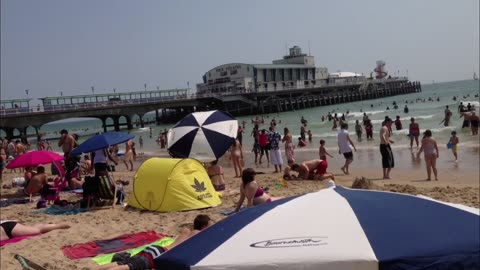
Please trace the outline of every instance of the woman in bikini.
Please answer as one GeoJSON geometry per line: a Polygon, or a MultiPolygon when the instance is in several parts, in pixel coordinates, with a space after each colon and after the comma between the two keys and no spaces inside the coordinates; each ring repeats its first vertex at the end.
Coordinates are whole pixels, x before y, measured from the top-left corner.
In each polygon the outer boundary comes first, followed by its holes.
{"type": "Polygon", "coordinates": [[[419,158],[421,152],[423,151],[426,165],[427,173],[428,178],[425,180],[430,181],[431,179],[431,171],[433,170],[434,175],[436,180],[438,181],[437,175],[436,162],[437,158],[439,157],[439,153],[437,145],[437,142],[432,137],[432,133],[429,129],[424,132],[424,137],[421,142],[421,147],[417,155],[417,158],[419,158]]]}
{"type": "Polygon", "coordinates": [[[410,147],[411,149],[413,145],[413,141],[415,138],[417,149],[419,144],[418,139],[420,132],[419,126],[418,123],[415,123],[415,120],[412,116],[411,121],[411,122],[409,126],[410,145],[410,147]]]}
{"type": "Polygon", "coordinates": [[[246,168],[242,173],[242,182],[240,185],[240,197],[235,209],[235,213],[239,211],[246,197],[247,200],[247,207],[251,207],[276,200],[281,198],[274,198],[267,194],[258,184],[255,180],[255,176],[256,174],[255,170],[251,168],[246,168]]]}
{"type": "Polygon", "coordinates": [[[219,160],[216,160],[211,162],[209,167],[207,168],[207,172],[211,180],[215,190],[217,191],[221,191],[225,190],[224,172],[223,167],[217,164],[219,160]]]}
{"type": "Polygon", "coordinates": [[[242,166],[243,155],[242,146],[240,143],[238,139],[237,139],[233,145],[231,147],[231,159],[233,163],[235,171],[235,177],[241,177],[242,169],[243,169],[242,166]]]}
{"type": "Polygon", "coordinates": [[[15,237],[25,236],[30,235],[34,235],[46,233],[58,229],[67,229],[71,227],[66,224],[39,224],[31,226],[21,224],[16,220],[6,220],[4,221],[0,221],[0,241],[3,241],[11,239],[15,237]]]}

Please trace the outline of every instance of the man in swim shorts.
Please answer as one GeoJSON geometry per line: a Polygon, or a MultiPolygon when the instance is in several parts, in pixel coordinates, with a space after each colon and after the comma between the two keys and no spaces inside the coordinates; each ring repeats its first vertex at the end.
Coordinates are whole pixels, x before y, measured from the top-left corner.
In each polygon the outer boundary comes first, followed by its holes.
{"type": "Polygon", "coordinates": [[[337,135],[337,139],[339,150],[339,154],[343,154],[345,158],[345,163],[343,167],[341,169],[344,173],[345,174],[349,174],[349,166],[353,161],[353,156],[352,147],[356,152],[356,148],[353,142],[349,136],[348,128],[348,124],[344,122],[341,126],[341,130],[339,131],[337,135]]]}
{"type": "Polygon", "coordinates": [[[319,159],[313,159],[315,160],[306,161],[300,164],[292,164],[290,168],[286,168],[284,172],[284,176],[285,178],[288,174],[292,179],[290,171],[298,172],[296,179],[311,180],[321,180],[330,179],[334,180],[334,175],[326,172],[328,165],[328,161],[319,159]]]}
{"type": "Polygon", "coordinates": [[[389,175],[391,170],[394,166],[394,159],[392,151],[390,145],[391,143],[395,143],[390,139],[390,134],[389,129],[392,125],[392,121],[389,117],[385,117],[385,126],[382,127],[380,131],[380,152],[382,157],[383,179],[390,179],[390,175],[389,175]]]}

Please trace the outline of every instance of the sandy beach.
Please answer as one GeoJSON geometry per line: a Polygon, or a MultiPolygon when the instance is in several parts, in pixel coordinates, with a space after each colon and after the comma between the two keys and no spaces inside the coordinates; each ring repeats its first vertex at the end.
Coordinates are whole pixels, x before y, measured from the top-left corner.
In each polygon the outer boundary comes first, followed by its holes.
{"type": "MultiPolygon", "coordinates": [[[[234,177],[234,172],[229,160],[225,157],[219,162],[224,166],[227,189],[223,194],[222,205],[213,208],[196,211],[165,213],[142,211],[129,207],[118,206],[113,209],[97,210],[70,216],[59,216],[36,213],[35,203],[12,205],[1,209],[1,219],[17,219],[26,224],[47,223],[66,223],[72,226],[71,229],[55,231],[28,239],[18,243],[8,245],[1,248],[1,269],[19,269],[19,263],[12,257],[17,253],[48,269],[91,269],[97,265],[89,258],[72,260],[64,256],[61,250],[61,246],[110,238],[124,234],[150,230],[176,237],[181,226],[190,226],[193,219],[198,213],[207,214],[217,221],[225,218],[219,211],[233,208],[238,199],[240,179],[234,177]]],[[[381,180],[380,155],[376,150],[360,149],[355,155],[355,160],[351,167],[351,175],[344,175],[339,169],[343,163],[343,157],[339,155],[329,161],[329,171],[336,175],[338,185],[350,187],[356,177],[365,177],[372,180],[376,189],[413,194],[422,194],[439,200],[479,207],[479,159],[478,148],[461,151],[459,163],[452,162],[451,154],[445,149],[441,150],[439,164],[439,181],[425,181],[426,175],[423,161],[411,160],[411,149],[395,149],[396,167],[392,172],[393,180],[381,180]]],[[[273,167],[264,163],[260,165],[252,164],[254,157],[245,152],[247,166],[253,167],[266,174],[257,175],[258,182],[264,187],[269,187],[268,193],[273,196],[291,196],[319,190],[326,187],[326,183],[315,181],[288,181],[288,187],[276,187],[276,183],[283,174],[272,174],[273,167]]],[[[132,181],[136,172],[125,171],[124,165],[120,163],[114,177],[132,181]]],[[[298,162],[316,157],[316,151],[297,151],[296,156],[298,162]]],[[[81,198],[77,195],[62,192],[61,199],[76,201],[81,198]]],[[[15,192],[16,188],[1,190],[2,198],[15,192]]],[[[14,177],[20,175],[6,172],[4,184],[14,177]]],[[[136,161],[135,168],[138,168],[147,157],[141,157],[136,161]]],[[[127,200],[132,191],[132,185],[126,186],[127,200]]]]}

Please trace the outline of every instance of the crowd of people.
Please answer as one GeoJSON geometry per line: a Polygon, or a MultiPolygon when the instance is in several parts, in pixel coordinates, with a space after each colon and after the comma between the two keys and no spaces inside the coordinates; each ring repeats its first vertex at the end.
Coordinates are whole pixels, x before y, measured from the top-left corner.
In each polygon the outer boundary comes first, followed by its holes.
{"type": "MultiPolygon", "coordinates": [[[[252,151],[254,155],[255,164],[262,164],[265,155],[268,163],[274,165],[275,173],[281,172],[284,165],[279,143],[284,143],[284,152],[287,165],[284,172],[284,178],[289,180],[298,179],[329,179],[334,180],[334,175],[325,171],[328,166],[327,156],[332,157],[325,149],[325,140],[320,140],[319,159],[297,162],[295,156],[295,149],[306,145],[307,134],[310,142],[312,141],[312,131],[307,129],[308,121],[302,116],[300,120],[300,135],[297,146],[293,142],[293,135],[288,127],[284,127],[283,136],[277,132],[277,120],[272,118],[269,129],[260,129],[266,118],[262,117],[256,117],[251,120],[254,126],[251,135],[254,141],[252,151]],[[298,172],[297,176],[291,173],[298,172]]],[[[408,136],[410,140],[410,149],[413,150],[414,142],[419,149],[418,156],[423,152],[428,176],[427,180],[431,180],[431,171],[433,171],[437,181],[436,160],[438,156],[438,149],[431,130],[427,130],[423,133],[423,137],[420,141],[420,125],[413,116],[408,126],[408,136]]],[[[354,159],[354,153],[357,149],[354,142],[350,136],[346,119],[349,114],[349,110],[341,114],[330,112],[325,116],[320,117],[322,121],[329,121],[333,123],[332,130],[336,130],[340,127],[337,136],[338,152],[344,156],[346,163],[339,169],[345,174],[350,174],[349,168],[354,159]]],[[[382,162],[383,179],[391,179],[390,171],[395,167],[394,155],[391,146],[394,142],[392,136],[394,132],[392,125],[396,131],[404,129],[401,117],[397,114],[394,120],[387,115],[382,123],[379,133],[379,146],[382,162]]],[[[475,107],[469,103],[465,105],[461,102],[458,109],[461,118],[465,118],[461,128],[470,128],[473,135],[478,135],[479,118],[475,113],[475,107]]],[[[363,113],[362,120],[355,120],[355,132],[358,142],[362,142],[363,130],[365,130],[366,140],[373,140],[373,124],[367,113],[363,113]]],[[[452,136],[447,145],[452,152],[456,162],[458,159],[458,149],[459,139],[456,135],[456,131],[452,131],[452,136]]],[[[453,115],[448,105],[446,106],[443,119],[440,124],[446,126],[451,126],[453,115]]],[[[239,135],[245,131],[245,121],[239,129],[239,135]]],[[[410,113],[407,103],[403,110],[404,114],[410,113]]],[[[393,106],[396,110],[399,106],[394,102],[393,106]]],[[[415,102],[425,102],[423,99],[415,102]]],[[[429,101],[435,101],[432,97],[429,101]]]]}
{"type": "MultiPolygon", "coordinates": [[[[295,155],[295,148],[306,146],[306,141],[312,142],[313,136],[312,131],[308,129],[308,122],[303,116],[300,120],[300,136],[296,145],[291,130],[287,127],[283,127],[283,135],[277,131],[280,121],[272,117],[268,129],[259,127],[265,122],[265,117],[252,119],[253,129],[250,134],[253,138],[253,151],[255,164],[261,164],[265,161],[272,164],[274,168],[273,173],[283,173],[283,180],[299,180],[336,181],[335,174],[328,171],[328,160],[334,156],[327,151],[325,139],[319,140],[318,159],[300,161],[295,155]]],[[[71,188],[81,187],[84,182],[72,173],[79,163],[83,174],[92,174],[105,177],[112,168],[109,164],[118,165],[122,160],[127,171],[134,171],[135,143],[131,139],[125,143],[125,151],[122,159],[119,159],[119,145],[106,149],[101,149],[84,156],[82,162],[79,156],[72,156],[71,151],[77,146],[78,136],[71,134],[66,130],[62,130],[58,146],[62,149],[65,159],[65,176],[71,188]]],[[[251,207],[271,202],[282,198],[270,196],[267,189],[261,186],[256,179],[257,172],[252,168],[245,168],[243,141],[246,123],[244,120],[238,128],[237,137],[230,149],[229,155],[237,178],[241,178],[239,185],[239,197],[233,211],[238,213],[244,205],[251,207]]],[[[172,245],[167,248],[158,246],[151,246],[133,257],[122,253],[115,255],[112,264],[100,267],[98,269],[118,270],[123,269],[154,269],[157,257],[213,224],[207,215],[198,215],[193,222],[193,230],[184,229],[172,245]]],[[[350,136],[347,120],[348,111],[341,115],[329,113],[326,117],[322,116],[322,121],[327,120],[333,122],[333,131],[338,129],[337,138],[338,153],[344,156],[345,161],[340,170],[345,174],[350,174],[350,166],[354,160],[354,152],[358,151],[355,144],[362,141],[363,130],[365,130],[367,140],[373,140],[373,124],[365,112],[361,121],[356,119],[354,128],[357,139],[356,143],[350,136]]],[[[428,180],[432,180],[432,171],[434,179],[439,180],[436,165],[439,154],[438,145],[431,130],[424,130],[423,137],[419,142],[420,130],[419,124],[412,116],[408,129],[410,140],[410,148],[413,149],[414,141],[418,149],[417,158],[423,153],[426,166],[428,180]]],[[[394,155],[391,145],[395,143],[392,139],[394,125],[396,131],[404,129],[399,115],[393,120],[386,115],[379,131],[379,151],[382,158],[383,179],[391,179],[390,173],[395,166],[394,155]]],[[[37,225],[30,226],[7,220],[0,223],[1,241],[24,235],[43,233],[58,229],[69,229],[68,225],[61,224],[37,225]]],[[[43,166],[39,166],[35,169],[27,166],[24,171],[25,185],[24,191],[26,195],[40,193],[48,186],[48,177],[43,166]]],[[[20,141],[8,141],[3,138],[0,150],[2,171],[8,158],[22,155],[27,151],[25,145],[20,141]]],[[[216,191],[224,191],[226,187],[223,167],[215,160],[208,165],[207,172],[216,191]]],[[[460,104],[458,111],[464,119],[463,128],[471,128],[473,136],[478,134],[478,119],[472,106],[460,104]]],[[[459,139],[453,130],[447,145],[457,161],[459,139]]],[[[440,124],[447,126],[451,125],[452,113],[447,105],[444,112],[445,116],[440,124]]],[[[161,149],[167,146],[167,130],[160,132],[158,139],[161,149]]],[[[50,143],[39,143],[39,149],[47,151],[51,147],[50,143]]],[[[403,112],[408,113],[408,108],[406,104],[403,112]]],[[[138,143],[143,147],[143,137],[138,143]]],[[[153,131],[150,127],[150,139],[153,131]]]]}
{"type": "MultiPolygon", "coordinates": [[[[77,155],[71,155],[72,150],[78,146],[78,136],[75,134],[70,134],[66,129],[60,130],[60,137],[57,145],[63,153],[64,159],[61,165],[61,169],[57,168],[57,164],[52,164],[52,174],[65,181],[66,185],[61,187],[73,190],[84,187],[84,176],[92,175],[97,176],[107,176],[109,171],[114,171],[116,166],[122,161],[128,171],[133,171],[134,167],[134,161],[136,157],[135,144],[134,140],[128,140],[125,144],[125,151],[122,158],[119,152],[119,146],[115,145],[108,148],[97,150],[83,156],[77,155]]],[[[19,191],[24,195],[30,196],[37,194],[44,196],[50,188],[54,187],[58,184],[57,180],[53,183],[48,181],[49,177],[44,166],[39,166],[35,167],[29,166],[20,169],[23,174],[23,181],[11,184],[16,185],[20,185],[25,187],[19,191]]],[[[14,142],[2,139],[0,147],[0,179],[3,179],[3,172],[7,163],[18,157],[23,155],[27,152],[27,148],[19,139],[14,142]]],[[[13,186],[3,182],[2,188],[10,188],[13,186]]],[[[40,147],[39,151],[50,151],[45,148],[40,147]]],[[[10,171],[16,172],[15,168],[10,171]]],[[[42,145],[41,141],[38,145],[42,145]]]]}

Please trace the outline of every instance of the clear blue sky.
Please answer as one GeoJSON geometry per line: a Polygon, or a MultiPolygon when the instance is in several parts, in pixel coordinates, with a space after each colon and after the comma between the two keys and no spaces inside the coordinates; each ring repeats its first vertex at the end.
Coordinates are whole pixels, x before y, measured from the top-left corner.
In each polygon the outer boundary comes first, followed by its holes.
{"type": "Polygon", "coordinates": [[[240,1],[206,0],[201,1],[191,0],[162,1],[148,0],[131,1],[121,0],[85,0],[79,1],[57,0],[1,0],[1,99],[26,97],[25,89],[30,89],[30,97],[57,96],[62,91],[64,95],[89,94],[93,85],[96,93],[112,92],[113,87],[117,92],[143,90],[144,82],[153,90],[159,85],[161,89],[186,87],[188,80],[191,87],[200,82],[204,73],[217,65],[233,62],[254,63],[268,63],[285,55],[285,46],[299,45],[307,53],[309,41],[311,54],[316,57],[316,65],[327,67],[331,73],[340,70],[369,74],[378,59],[386,60],[389,72],[399,70],[403,76],[408,68],[410,79],[425,82],[471,79],[474,71],[479,71],[479,0],[450,0],[362,1],[244,0],[240,1]]]}

